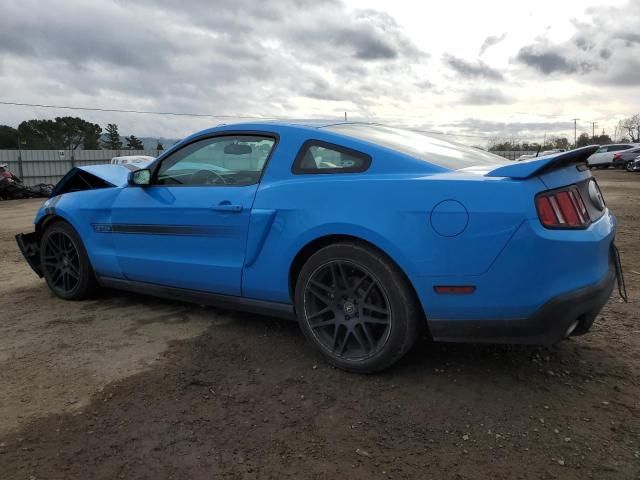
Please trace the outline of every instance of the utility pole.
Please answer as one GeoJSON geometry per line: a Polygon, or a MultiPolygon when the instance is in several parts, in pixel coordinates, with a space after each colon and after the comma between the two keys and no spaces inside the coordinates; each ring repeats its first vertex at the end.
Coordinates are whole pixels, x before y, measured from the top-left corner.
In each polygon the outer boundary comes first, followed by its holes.
{"type": "Polygon", "coordinates": [[[595,129],[598,125],[598,123],[596,122],[592,122],[592,139],[596,138],[595,137],[595,129]]]}
{"type": "Polygon", "coordinates": [[[573,119],[574,123],[574,148],[577,148],[577,121],[581,119],[578,118],[575,118],[573,119]]]}
{"type": "Polygon", "coordinates": [[[344,120],[346,123],[347,119],[347,113],[345,110],[344,115],[344,120]]]}
{"type": "Polygon", "coordinates": [[[23,160],[22,155],[21,140],[19,132],[17,135],[18,145],[18,164],[19,176],[22,180],[24,175],[23,168],[23,160]]]}

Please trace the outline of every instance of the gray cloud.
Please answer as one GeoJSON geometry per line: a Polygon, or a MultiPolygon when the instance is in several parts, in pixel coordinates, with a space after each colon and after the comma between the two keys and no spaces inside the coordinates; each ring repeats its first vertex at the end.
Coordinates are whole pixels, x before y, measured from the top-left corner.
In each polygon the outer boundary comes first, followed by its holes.
{"type": "Polygon", "coordinates": [[[475,118],[468,118],[458,122],[447,123],[444,127],[450,127],[469,135],[480,135],[486,138],[491,137],[495,137],[506,138],[510,136],[518,137],[533,140],[545,134],[550,135],[565,135],[573,134],[573,123],[569,121],[509,122],[492,121],[475,118]]]}
{"type": "Polygon", "coordinates": [[[86,99],[95,105],[159,110],[288,116],[292,104],[300,97],[327,102],[324,112],[344,111],[346,102],[350,109],[363,111],[386,97],[390,102],[405,101],[410,92],[398,92],[397,81],[412,85],[422,78],[413,70],[423,65],[428,56],[407,37],[391,16],[375,10],[349,10],[341,0],[283,0],[257,3],[253,0],[217,0],[214,7],[209,0],[191,0],[187,9],[183,3],[170,0],[135,0],[94,3],[83,0],[67,0],[54,8],[44,9],[38,0],[24,0],[4,5],[0,21],[0,51],[3,61],[0,77],[0,90],[7,93],[23,91],[22,100],[33,100],[46,91],[47,103],[68,103],[71,97],[86,99]]]}
{"type": "Polygon", "coordinates": [[[468,79],[481,78],[498,81],[503,81],[504,77],[501,72],[480,61],[474,63],[466,61],[452,55],[446,54],[443,59],[446,65],[463,77],[468,79]]]}
{"type": "Polygon", "coordinates": [[[488,36],[483,42],[481,46],[479,52],[480,57],[491,47],[503,41],[506,38],[507,34],[506,32],[501,35],[497,36],[488,36]]]}
{"type": "Polygon", "coordinates": [[[587,21],[574,21],[575,32],[572,38],[564,42],[551,43],[541,37],[534,44],[525,46],[520,49],[515,59],[519,63],[536,70],[544,75],[553,75],[562,74],[580,76],[581,80],[602,85],[623,86],[640,86],[640,77],[637,72],[638,59],[640,55],[640,34],[637,29],[640,24],[640,2],[629,0],[626,5],[611,7],[605,6],[589,8],[587,21]]]}
{"type": "Polygon", "coordinates": [[[461,103],[468,105],[475,105],[480,106],[489,105],[506,104],[513,103],[513,99],[504,94],[503,92],[497,89],[489,88],[487,89],[478,89],[467,92],[461,97],[461,103]]]}
{"type": "Polygon", "coordinates": [[[545,51],[533,46],[528,46],[520,49],[516,58],[521,62],[537,69],[545,74],[549,74],[557,72],[566,73],[575,73],[578,69],[577,65],[573,63],[560,54],[552,51],[545,51]]]}
{"type": "Polygon", "coordinates": [[[634,44],[639,44],[640,42],[640,33],[637,33],[625,31],[626,32],[618,32],[615,36],[615,38],[620,39],[625,41],[627,46],[631,46],[634,44]]]}

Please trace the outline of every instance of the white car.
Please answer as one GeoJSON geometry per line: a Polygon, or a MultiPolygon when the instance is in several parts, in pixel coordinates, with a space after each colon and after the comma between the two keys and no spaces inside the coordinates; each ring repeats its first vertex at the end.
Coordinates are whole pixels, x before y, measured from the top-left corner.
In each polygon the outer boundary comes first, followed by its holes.
{"type": "Polygon", "coordinates": [[[131,164],[140,168],[144,168],[150,164],[156,158],[151,156],[136,155],[132,156],[126,156],[112,157],[110,164],[123,165],[131,164]]]}
{"type": "Polygon", "coordinates": [[[603,145],[593,154],[589,157],[587,161],[590,167],[594,168],[607,168],[612,165],[615,152],[620,152],[634,148],[637,148],[640,144],[626,143],[624,144],[617,144],[603,145]]]}
{"type": "Polygon", "coordinates": [[[567,150],[563,149],[553,149],[551,150],[547,150],[542,152],[538,154],[524,154],[517,158],[516,161],[519,161],[528,160],[558,153],[561,153],[567,150]]]}
{"type": "Polygon", "coordinates": [[[552,150],[548,150],[541,152],[539,156],[542,157],[548,155],[550,155],[564,152],[567,150],[563,149],[550,149],[552,150]]]}

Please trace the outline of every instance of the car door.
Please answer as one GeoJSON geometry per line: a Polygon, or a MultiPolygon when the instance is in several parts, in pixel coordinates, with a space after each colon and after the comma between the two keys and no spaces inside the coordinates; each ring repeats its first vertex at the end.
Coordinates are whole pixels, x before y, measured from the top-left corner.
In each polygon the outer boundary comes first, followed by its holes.
{"type": "Polygon", "coordinates": [[[276,142],[274,137],[261,134],[225,134],[196,140],[171,153],[154,166],[149,185],[125,187],[113,204],[111,232],[116,256],[123,275],[128,280],[230,295],[241,295],[241,279],[250,214],[261,174],[276,142]]]}
{"type": "Polygon", "coordinates": [[[602,146],[588,158],[588,163],[591,165],[599,164],[604,162],[607,155],[608,146],[602,146]]]}

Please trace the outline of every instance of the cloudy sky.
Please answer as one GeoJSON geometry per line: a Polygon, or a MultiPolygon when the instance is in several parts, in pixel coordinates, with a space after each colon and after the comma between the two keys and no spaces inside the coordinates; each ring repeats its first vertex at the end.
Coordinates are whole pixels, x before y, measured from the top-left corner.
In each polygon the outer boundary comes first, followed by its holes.
{"type": "MultiPolygon", "coordinates": [[[[0,19],[0,101],[155,111],[294,118],[342,118],[346,110],[350,118],[443,131],[458,135],[457,139],[481,145],[493,137],[541,140],[545,133],[573,136],[573,118],[579,118],[579,131],[591,131],[591,121],[611,135],[618,119],[640,112],[640,0],[541,0],[526,2],[492,0],[433,2],[362,0],[23,0],[3,3],[0,19]]],[[[0,123],[15,125],[25,118],[48,118],[59,115],[77,115],[100,124],[119,123],[121,133],[179,138],[195,130],[235,119],[70,111],[0,105],[0,123]]]]}

